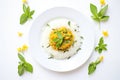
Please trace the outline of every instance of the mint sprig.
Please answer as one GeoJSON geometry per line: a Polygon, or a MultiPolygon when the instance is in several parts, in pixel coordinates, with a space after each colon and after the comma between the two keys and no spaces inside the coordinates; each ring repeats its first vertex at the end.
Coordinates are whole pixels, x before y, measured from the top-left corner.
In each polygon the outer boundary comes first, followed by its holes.
{"type": "Polygon", "coordinates": [[[99,54],[103,52],[101,51],[106,51],[107,50],[106,46],[107,48],[107,44],[104,43],[104,40],[102,36],[99,41],[98,46],[95,47],[95,52],[96,50],[99,54]]]}
{"type": "Polygon", "coordinates": [[[93,20],[98,21],[96,22],[107,21],[109,18],[110,17],[105,15],[108,8],[108,5],[107,5],[100,9],[100,11],[98,11],[97,7],[93,4],[91,2],[90,6],[90,10],[92,14],[92,16],[91,16],[93,20]]]}
{"type": "Polygon", "coordinates": [[[20,60],[18,67],[18,72],[19,76],[23,75],[25,71],[31,72],[32,73],[33,72],[33,68],[31,64],[27,62],[23,56],[19,53],[18,52],[18,57],[20,60]]]}
{"type": "Polygon", "coordinates": [[[29,6],[24,4],[23,5],[23,12],[24,12],[20,17],[20,24],[22,24],[26,23],[29,19],[32,19],[32,15],[33,15],[35,11],[33,10],[31,11],[29,6]]]}

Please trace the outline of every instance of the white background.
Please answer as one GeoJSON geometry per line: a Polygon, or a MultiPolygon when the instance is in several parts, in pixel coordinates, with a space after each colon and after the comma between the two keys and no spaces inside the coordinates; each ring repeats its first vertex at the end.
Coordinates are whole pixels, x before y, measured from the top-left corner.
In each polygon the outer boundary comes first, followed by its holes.
{"type": "MultiPolygon", "coordinates": [[[[0,80],[120,80],[120,19],[120,1],[118,0],[108,0],[106,1],[109,6],[107,13],[110,17],[110,18],[107,22],[103,23],[101,23],[101,30],[98,29],[98,26],[90,17],[91,14],[89,8],[89,4],[92,3],[96,4],[99,8],[100,7],[99,0],[28,0],[28,3],[31,8],[35,10],[35,13],[33,17],[33,20],[28,21],[25,25],[20,25],[19,22],[20,15],[22,14],[22,1],[20,0],[0,0],[0,80]],[[88,72],[87,68],[90,62],[96,60],[97,57],[100,56],[98,53],[94,52],[93,53],[90,59],[81,67],[73,71],[62,73],[54,72],[43,68],[34,61],[31,56],[29,56],[30,51],[28,50],[29,51],[25,53],[25,57],[29,63],[30,62],[33,65],[34,69],[34,70],[33,74],[25,73],[23,76],[19,77],[17,73],[18,60],[16,48],[20,46],[25,43],[29,45],[28,42],[28,33],[32,23],[37,16],[43,12],[50,8],[57,7],[61,7],[59,6],[69,7],[73,8],[79,11],[83,14],[96,25],[95,32],[96,42],[97,42],[101,34],[101,31],[104,30],[108,30],[109,34],[109,37],[104,39],[106,40],[105,41],[108,45],[108,51],[101,54],[102,55],[104,55],[104,61],[100,64],[98,66],[96,70],[93,74],[89,76],[87,73],[88,72]],[[21,38],[20,39],[17,35],[18,30],[24,33],[23,37],[21,38]]],[[[95,27],[91,27],[92,30],[95,27]]]]}

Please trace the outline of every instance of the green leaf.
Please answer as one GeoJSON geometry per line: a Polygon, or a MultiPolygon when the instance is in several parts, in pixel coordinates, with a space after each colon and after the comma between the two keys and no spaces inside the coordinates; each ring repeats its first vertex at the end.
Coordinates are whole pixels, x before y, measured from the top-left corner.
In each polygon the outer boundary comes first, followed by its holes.
{"type": "Polygon", "coordinates": [[[98,50],[99,53],[102,53],[102,49],[100,47],[98,50]]]}
{"type": "Polygon", "coordinates": [[[107,45],[108,44],[104,44],[102,45],[106,47],[107,45]]]}
{"type": "Polygon", "coordinates": [[[89,75],[93,73],[96,69],[96,65],[93,61],[91,64],[90,62],[88,69],[88,73],[89,75]]]}
{"type": "Polygon", "coordinates": [[[25,15],[27,14],[22,14],[20,18],[20,24],[24,24],[28,19],[29,18],[25,15]]]}
{"type": "Polygon", "coordinates": [[[24,71],[24,67],[22,65],[18,65],[18,72],[19,76],[23,75],[24,71]]]}
{"type": "Polygon", "coordinates": [[[93,16],[97,17],[97,8],[94,4],[90,3],[90,10],[93,15],[93,16]]]}
{"type": "Polygon", "coordinates": [[[30,13],[30,17],[31,16],[33,15],[35,11],[33,9],[30,13]]]}
{"type": "Polygon", "coordinates": [[[60,43],[57,43],[56,46],[58,48],[61,46],[60,43]]]}
{"type": "Polygon", "coordinates": [[[63,37],[61,33],[62,32],[57,31],[56,33],[59,39],[62,39],[63,37]]]}
{"type": "Polygon", "coordinates": [[[108,5],[105,6],[105,7],[100,10],[98,14],[100,18],[101,17],[104,16],[108,8],[108,5]]]}
{"type": "Polygon", "coordinates": [[[109,18],[109,16],[103,16],[101,19],[101,21],[107,21],[109,18]]]}
{"type": "Polygon", "coordinates": [[[28,17],[31,19],[32,19],[32,15],[34,14],[34,10],[33,10],[30,12],[28,17]]]}
{"type": "Polygon", "coordinates": [[[63,41],[63,39],[60,39],[59,44],[61,45],[63,41]]]}
{"type": "Polygon", "coordinates": [[[24,57],[19,53],[18,54],[19,59],[23,62],[26,62],[24,57]]]}
{"type": "Polygon", "coordinates": [[[31,64],[26,62],[24,65],[25,70],[32,73],[33,72],[33,68],[31,64]]]}
{"type": "Polygon", "coordinates": [[[23,11],[26,12],[26,7],[24,3],[23,6],[23,11]]]}
{"type": "Polygon", "coordinates": [[[95,62],[96,66],[97,65],[101,62],[100,59],[97,59],[95,62]]]}
{"type": "Polygon", "coordinates": [[[107,49],[105,45],[103,48],[103,50],[105,50],[106,52],[107,49]]]}
{"type": "Polygon", "coordinates": [[[99,41],[99,45],[103,44],[104,42],[103,37],[101,37],[99,41]]]}
{"type": "Polygon", "coordinates": [[[63,40],[62,39],[58,39],[60,40],[56,43],[56,47],[59,48],[62,44],[63,40]]]}
{"type": "Polygon", "coordinates": [[[58,38],[54,38],[53,40],[54,42],[58,42],[60,40],[58,38]]]}
{"type": "Polygon", "coordinates": [[[26,12],[25,13],[28,18],[30,15],[30,7],[29,6],[26,8],[26,12]]]}
{"type": "Polygon", "coordinates": [[[95,51],[96,51],[100,48],[98,47],[99,46],[95,47],[95,51]]]}

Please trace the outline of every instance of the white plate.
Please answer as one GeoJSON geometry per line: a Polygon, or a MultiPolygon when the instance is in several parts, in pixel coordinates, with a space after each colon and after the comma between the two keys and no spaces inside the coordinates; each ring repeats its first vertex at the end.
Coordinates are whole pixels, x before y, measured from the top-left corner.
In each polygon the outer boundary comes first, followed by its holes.
{"type": "Polygon", "coordinates": [[[94,31],[92,27],[94,26],[90,23],[90,21],[86,19],[86,17],[79,12],[73,9],[65,7],[55,7],[57,8],[53,8],[46,11],[36,18],[32,25],[31,29],[30,30],[29,36],[30,48],[32,55],[33,58],[42,66],[50,70],[61,72],[70,71],[75,69],[84,64],[88,59],[92,53],[92,51],[94,47],[94,33],[93,33],[94,31]],[[48,56],[43,52],[44,51],[40,49],[40,41],[41,31],[40,31],[44,25],[45,24],[52,19],[57,18],[62,18],[60,17],[65,18],[67,18],[72,20],[76,22],[80,27],[81,34],[84,38],[83,43],[81,47],[82,49],[76,54],[69,59],[61,60],[52,59],[48,59],[48,56]]]}

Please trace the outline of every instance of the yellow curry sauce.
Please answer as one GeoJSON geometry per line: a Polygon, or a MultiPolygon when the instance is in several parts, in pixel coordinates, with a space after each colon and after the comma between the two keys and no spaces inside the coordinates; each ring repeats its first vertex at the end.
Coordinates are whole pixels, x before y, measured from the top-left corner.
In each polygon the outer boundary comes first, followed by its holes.
{"type": "Polygon", "coordinates": [[[54,49],[57,50],[65,51],[65,50],[69,49],[74,42],[74,36],[71,31],[71,30],[63,26],[59,28],[57,28],[52,30],[50,34],[49,41],[50,46],[54,49]]]}

